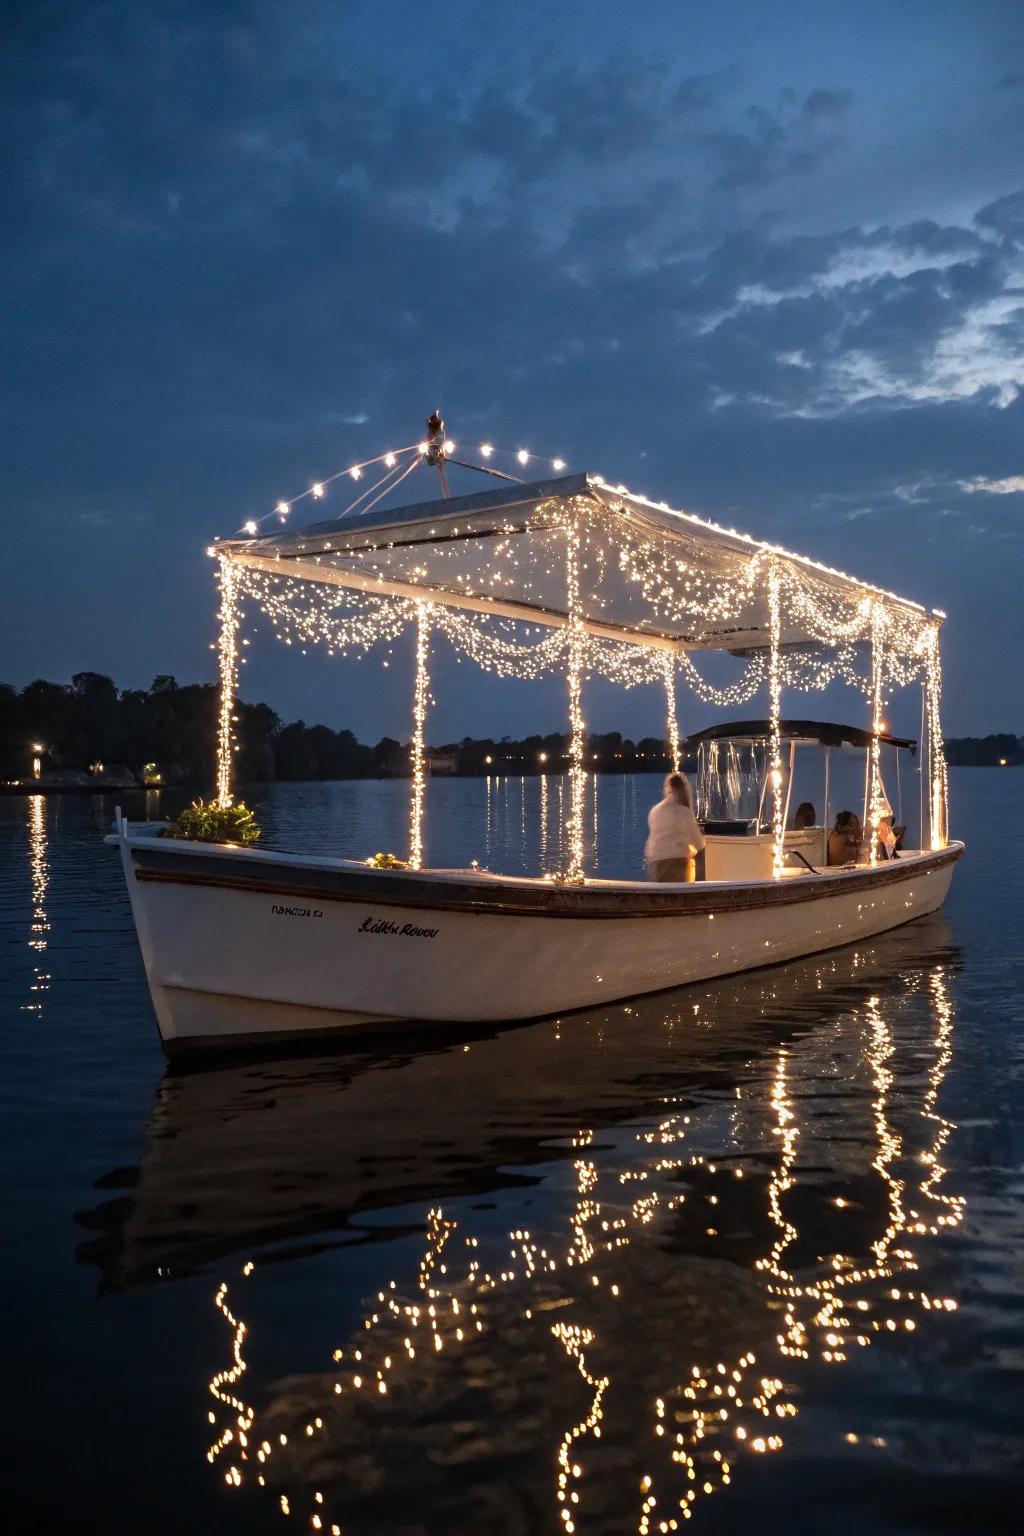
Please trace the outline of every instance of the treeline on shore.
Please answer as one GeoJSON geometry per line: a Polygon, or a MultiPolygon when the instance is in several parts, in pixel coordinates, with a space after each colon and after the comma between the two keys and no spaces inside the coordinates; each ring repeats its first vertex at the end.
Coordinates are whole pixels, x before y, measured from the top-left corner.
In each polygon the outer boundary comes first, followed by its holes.
{"type": "Polygon", "coordinates": [[[953,766],[1018,766],[1024,764],[1024,737],[1002,733],[980,737],[948,738],[945,742],[946,762],[953,766]]]}
{"type": "MultiPolygon", "coordinates": [[[[218,695],[215,684],[179,684],[172,676],[157,676],[149,690],[118,689],[112,679],[98,673],[80,672],[66,685],[36,679],[20,691],[0,683],[0,777],[9,781],[31,778],[37,756],[42,779],[92,772],[99,778],[130,775],[155,782],[207,786],[213,782],[218,695]]],[[[361,743],[350,730],[297,721],[286,725],[269,705],[238,702],[235,709],[236,775],[239,782],[406,776],[410,771],[410,745],[385,736],[373,746],[361,743]]],[[[513,739],[469,738],[431,748],[431,772],[481,776],[489,772],[537,773],[566,765],[568,735],[554,733],[513,739]]],[[[615,732],[588,736],[587,760],[603,771],[659,770],[668,764],[668,742],[650,736],[635,742],[615,732]]]]}
{"type": "MultiPolygon", "coordinates": [[[[71,771],[104,773],[118,769],[159,782],[206,786],[213,782],[218,690],[214,684],[178,684],[172,676],[156,676],[149,690],[119,689],[108,676],[81,671],[67,684],[36,680],[20,690],[0,683],[0,776],[9,781],[31,777],[38,756],[41,778],[71,771]]],[[[373,746],[359,742],[352,731],[298,721],[286,725],[267,704],[239,701],[236,708],[237,778],[242,782],[406,776],[410,771],[410,745],[385,736],[373,746]]],[[[497,772],[528,774],[565,767],[569,738],[561,732],[519,739],[467,738],[431,748],[431,769],[435,774],[478,775],[497,772]]],[[[589,735],[586,746],[588,764],[602,772],[658,771],[668,765],[668,741],[652,736],[635,741],[612,732],[589,735]]],[[[1003,733],[983,738],[953,738],[946,742],[947,758],[954,765],[1015,765],[1024,763],[1024,738],[1003,733]]]]}

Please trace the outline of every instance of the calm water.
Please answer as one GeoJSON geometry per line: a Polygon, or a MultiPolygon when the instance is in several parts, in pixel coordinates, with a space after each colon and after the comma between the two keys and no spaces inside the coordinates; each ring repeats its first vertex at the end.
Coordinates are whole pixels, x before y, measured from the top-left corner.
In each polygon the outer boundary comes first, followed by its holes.
{"type": "MultiPolygon", "coordinates": [[[[946,913],[852,952],[500,1033],[439,1037],[171,1076],[165,1074],[115,854],[101,844],[112,801],[0,799],[0,1099],[6,1172],[1,1188],[6,1530],[345,1532],[345,1536],[660,1532],[972,1532],[1020,1530],[1024,1396],[1023,877],[1024,775],[968,769],[953,775],[954,823],[970,840],[946,913]]],[[[530,870],[557,861],[559,781],[527,782],[431,784],[431,860],[530,870]]],[[[273,842],[295,845],[312,822],[321,848],[354,855],[404,847],[404,785],[276,786],[254,797],[273,842]]],[[[602,874],[635,874],[654,780],[599,780],[600,840],[590,854],[602,874]]]]}

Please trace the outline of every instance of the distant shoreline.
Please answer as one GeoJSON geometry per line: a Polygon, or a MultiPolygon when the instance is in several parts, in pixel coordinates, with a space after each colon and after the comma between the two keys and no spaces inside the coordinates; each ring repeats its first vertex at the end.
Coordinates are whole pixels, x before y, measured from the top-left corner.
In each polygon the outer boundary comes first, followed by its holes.
{"type": "MultiPolygon", "coordinates": [[[[0,682],[0,794],[101,793],[147,787],[194,787],[201,793],[215,780],[218,690],[212,683],[179,685],[172,675],[157,676],[148,690],[119,689],[111,677],[80,671],[66,684],[37,679],[19,691],[0,682]]],[[[373,746],[359,741],[351,730],[297,720],[287,724],[266,704],[236,700],[233,721],[234,780],[240,784],[408,778],[411,770],[411,744],[385,736],[373,746]]],[[[463,739],[428,748],[432,776],[475,777],[553,773],[567,766],[570,741],[566,732],[463,739]]],[[[667,770],[671,760],[668,740],[651,734],[634,740],[616,731],[587,733],[583,752],[587,771],[604,774],[667,770]]],[[[1002,732],[982,737],[946,738],[946,760],[952,766],[1018,766],[1024,764],[1024,737],[1002,732]]]]}
{"type": "MultiPolygon", "coordinates": [[[[0,783],[0,796],[40,796],[146,794],[168,791],[197,795],[209,795],[213,787],[206,784],[171,783],[154,785],[117,783],[100,781],[87,784],[48,784],[44,782],[0,783]]],[[[409,782],[412,775],[397,773],[369,773],[343,776],[322,776],[306,779],[261,779],[239,787],[257,791],[271,784],[380,782],[384,781],[409,782]]],[[[540,777],[542,773],[560,777],[569,771],[567,765],[553,764],[550,768],[527,770],[524,765],[498,764],[488,771],[444,772],[432,774],[432,778],[462,779],[488,777],[540,777]]],[[[605,777],[621,776],[625,773],[642,773],[659,774],[665,770],[663,765],[649,767],[633,765],[626,769],[590,768],[586,771],[605,777]]],[[[948,760],[948,766],[957,767],[998,769],[1024,767],[1024,761],[988,762],[948,760]]],[[[693,772],[692,765],[683,764],[686,771],[693,772]]]]}

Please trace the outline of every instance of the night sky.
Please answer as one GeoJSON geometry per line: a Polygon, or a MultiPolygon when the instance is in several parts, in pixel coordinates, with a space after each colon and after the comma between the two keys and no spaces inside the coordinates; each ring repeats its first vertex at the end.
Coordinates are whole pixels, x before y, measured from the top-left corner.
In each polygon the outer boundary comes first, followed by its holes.
{"type": "MultiPolygon", "coordinates": [[[[133,687],[169,671],[183,681],[213,676],[214,596],[206,544],[351,461],[416,440],[436,404],[458,442],[524,447],[812,554],[947,612],[945,724],[950,734],[1024,728],[1021,656],[1024,524],[1024,9],[1018,0],[811,0],[549,4],[127,0],[112,5],[13,0],[4,8],[0,108],[5,132],[3,445],[4,571],[0,624],[0,679],[16,684],[92,668],[133,687]]],[[[409,665],[303,660],[257,634],[243,694],[368,737],[409,734],[409,665]]],[[[563,727],[565,694],[555,685],[501,684],[441,657],[430,739],[563,727]]],[[[588,724],[639,734],[663,730],[658,693],[589,690],[588,724]]],[[[681,702],[684,729],[708,723],[703,705],[681,702]]],[[[436,494],[425,470],[409,481],[413,500],[436,494]]]]}

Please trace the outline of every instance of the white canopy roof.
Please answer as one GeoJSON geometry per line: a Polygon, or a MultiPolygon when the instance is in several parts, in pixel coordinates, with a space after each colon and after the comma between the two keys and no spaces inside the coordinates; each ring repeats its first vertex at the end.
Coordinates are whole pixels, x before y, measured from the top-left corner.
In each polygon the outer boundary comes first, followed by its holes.
{"type": "MultiPolygon", "coordinates": [[[[581,473],[540,481],[331,520],[251,538],[218,542],[210,551],[247,567],[371,593],[427,599],[453,607],[556,627],[567,624],[566,528],[580,528],[580,595],[585,627],[592,635],[661,648],[749,650],[769,645],[767,582],[755,576],[772,558],[814,602],[850,614],[867,600],[882,597],[890,613],[917,627],[929,618],[922,606],[798,555],[612,485],[596,475],[581,473]]],[[[781,642],[788,647],[821,643],[821,625],[802,620],[799,605],[788,604],[783,614],[781,642]]]]}

